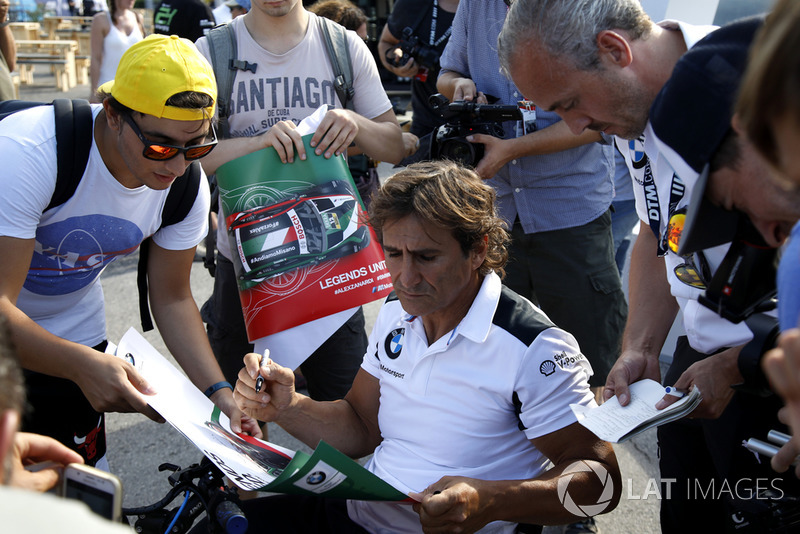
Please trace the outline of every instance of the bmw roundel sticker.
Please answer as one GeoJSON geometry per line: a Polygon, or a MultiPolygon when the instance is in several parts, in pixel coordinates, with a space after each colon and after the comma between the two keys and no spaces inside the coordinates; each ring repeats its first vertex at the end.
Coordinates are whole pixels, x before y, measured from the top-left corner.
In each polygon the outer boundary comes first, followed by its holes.
{"type": "Polygon", "coordinates": [[[384,344],[385,352],[390,359],[396,359],[400,354],[402,350],[405,328],[393,329],[386,338],[384,344]]]}
{"type": "Polygon", "coordinates": [[[317,485],[325,481],[327,477],[326,473],[322,471],[314,471],[307,476],[306,481],[309,485],[317,485]]]}

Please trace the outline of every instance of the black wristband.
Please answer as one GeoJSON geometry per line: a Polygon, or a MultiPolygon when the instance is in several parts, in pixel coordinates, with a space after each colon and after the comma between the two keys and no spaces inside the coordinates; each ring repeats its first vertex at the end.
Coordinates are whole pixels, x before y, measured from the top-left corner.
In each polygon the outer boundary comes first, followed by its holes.
{"type": "Polygon", "coordinates": [[[229,382],[225,381],[217,382],[205,390],[204,395],[209,398],[216,392],[221,389],[226,388],[233,390],[233,386],[229,382]]]}

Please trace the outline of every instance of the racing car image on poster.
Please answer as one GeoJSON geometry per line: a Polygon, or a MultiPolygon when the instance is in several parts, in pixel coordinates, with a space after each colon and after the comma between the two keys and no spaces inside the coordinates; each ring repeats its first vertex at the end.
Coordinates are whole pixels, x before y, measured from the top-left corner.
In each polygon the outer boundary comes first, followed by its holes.
{"type": "Polygon", "coordinates": [[[239,435],[227,430],[217,421],[206,421],[205,426],[216,433],[221,438],[220,443],[228,447],[232,447],[243,455],[247,460],[255,463],[267,474],[274,478],[281,475],[292,459],[290,456],[271,446],[266,442],[260,442],[254,438],[243,434],[239,435]]]}
{"type": "Polygon", "coordinates": [[[370,240],[369,230],[363,218],[362,208],[357,194],[350,183],[342,180],[334,180],[309,189],[301,196],[281,201],[269,206],[261,206],[239,213],[229,227],[229,232],[241,261],[241,271],[237,273],[241,288],[251,287],[263,280],[297,268],[352,254],[366,247],[370,240]]]}

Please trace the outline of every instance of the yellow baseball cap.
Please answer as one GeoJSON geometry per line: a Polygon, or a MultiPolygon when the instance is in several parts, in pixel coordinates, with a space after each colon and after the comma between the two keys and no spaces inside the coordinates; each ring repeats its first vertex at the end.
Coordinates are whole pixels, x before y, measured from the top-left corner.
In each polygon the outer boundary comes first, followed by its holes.
{"type": "Polygon", "coordinates": [[[167,36],[154,34],[134,44],[123,54],[117,69],[115,79],[102,85],[100,91],[111,95],[123,105],[136,111],[158,117],[184,121],[201,120],[214,116],[217,93],[217,86],[212,67],[191,41],[174,35],[167,36]],[[215,103],[204,109],[192,109],[169,106],[165,102],[174,95],[189,91],[210,95],[215,103]]]}

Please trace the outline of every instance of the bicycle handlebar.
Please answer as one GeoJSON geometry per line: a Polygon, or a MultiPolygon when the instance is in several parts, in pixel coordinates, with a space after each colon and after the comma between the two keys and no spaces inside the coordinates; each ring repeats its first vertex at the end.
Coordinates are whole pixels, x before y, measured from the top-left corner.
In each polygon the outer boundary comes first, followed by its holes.
{"type": "Polygon", "coordinates": [[[155,503],[147,506],[123,509],[123,515],[130,519],[135,518],[134,528],[140,534],[184,534],[189,530],[200,515],[206,513],[208,520],[208,533],[245,534],[249,523],[239,506],[240,501],[236,489],[227,487],[224,480],[224,475],[208,458],[204,457],[200,464],[193,464],[187,468],[181,468],[173,464],[166,463],[159,466],[159,471],[172,471],[168,478],[171,487],[166,496],[155,503]],[[166,508],[182,493],[186,496],[179,506],[170,509],[166,508]]]}

